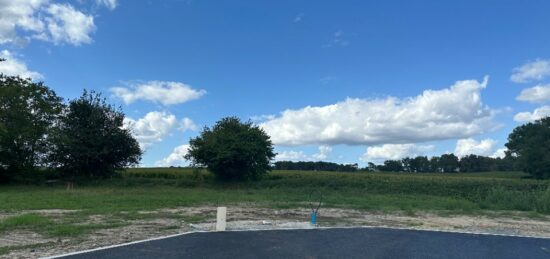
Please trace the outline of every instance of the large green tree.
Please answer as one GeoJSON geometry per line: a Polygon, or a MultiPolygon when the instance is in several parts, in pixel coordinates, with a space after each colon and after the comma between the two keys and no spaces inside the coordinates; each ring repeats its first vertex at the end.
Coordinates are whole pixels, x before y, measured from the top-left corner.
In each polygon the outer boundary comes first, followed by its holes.
{"type": "Polygon", "coordinates": [[[506,143],[507,150],[507,156],[511,156],[516,158],[517,166],[534,177],[539,179],[550,178],[550,116],[537,121],[516,127],[508,137],[508,143],[506,143]]]}
{"type": "Polygon", "coordinates": [[[51,158],[62,170],[66,176],[91,177],[104,177],[112,175],[116,170],[139,163],[142,153],[138,142],[134,139],[129,130],[123,127],[124,113],[106,102],[98,93],[85,91],[80,98],[70,101],[53,137],[55,148],[51,158]]]}
{"type": "Polygon", "coordinates": [[[253,180],[258,179],[270,170],[270,162],[275,156],[270,138],[262,129],[254,125],[250,122],[241,122],[237,117],[228,117],[220,120],[211,128],[205,127],[199,136],[190,140],[190,147],[185,158],[191,161],[196,165],[205,166],[220,179],[225,180],[253,180]]]}
{"type": "Polygon", "coordinates": [[[36,166],[46,163],[45,157],[49,149],[49,132],[56,124],[56,120],[62,109],[62,99],[56,95],[54,91],[50,89],[41,82],[34,82],[29,79],[22,78],[17,76],[8,76],[0,73],[0,182],[12,180],[21,176],[25,173],[31,173],[36,166]]]}

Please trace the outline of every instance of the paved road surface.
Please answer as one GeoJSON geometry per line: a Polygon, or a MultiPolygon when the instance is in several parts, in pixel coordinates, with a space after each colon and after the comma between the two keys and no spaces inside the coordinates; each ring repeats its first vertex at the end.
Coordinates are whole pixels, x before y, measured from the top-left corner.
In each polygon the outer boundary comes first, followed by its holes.
{"type": "Polygon", "coordinates": [[[550,239],[526,238],[425,231],[405,230],[378,228],[356,228],[350,229],[277,230],[265,231],[195,233],[108,249],[70,256],[64,258],[156,258],[280,258],[500,258],[550,258],[550,239]]]}

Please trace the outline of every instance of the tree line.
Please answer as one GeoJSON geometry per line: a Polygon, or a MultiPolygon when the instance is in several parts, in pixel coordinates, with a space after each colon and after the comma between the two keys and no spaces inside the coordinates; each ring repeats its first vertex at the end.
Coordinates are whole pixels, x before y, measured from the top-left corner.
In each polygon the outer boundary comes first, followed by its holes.
{"type": "Polygon", "coordinates": [[[351,172],[365,171],[374,172],[378,171],[385,172],[405,172],[418,173],[441,172],[447,173],[458,172],[478,172],[501,171],[509,171],[518,170],[515,166],[515,160],[511,155],[503,158],[496,158],[472,154],[460,158],[451,153],[429,158],[427,156],[407,157],[396,160],[385,160],[380,166],[370,162],[363,169],[356,164],[342,164],[320,161],[278,161],[272,164],[272,169],[277,170],[289,170],[322,171],[351,172]]]}
{"type": "Polygon", "coordinates": [[[278,161],[273,164],[272,168],[275,170],[296,170],[319,171],[326,171],[349,172],[355,172],[359,170],[358,164],[339,164],[330,162],[318,161],[315,162],[311,161],[301,161],[297,162],[289,161],[278,161]]]}
{"type": "Polygon", "coordinates": [[[503,158],[496,158],[471,154],[460,158],[451,153],[438,156],[434,156],[430,158],[426,156],[419,156],[412,158],[408,157],[398,160],[386,160],[380,166],[370,162],[368,164],[367,171],[403,172],[422,173],[433,172],[442,172],[446,173],[461,172],[477,172],[500,171],[510,171],[517,170],[515,166],[515,159],[511,156],[507,156],[503,158]]]}

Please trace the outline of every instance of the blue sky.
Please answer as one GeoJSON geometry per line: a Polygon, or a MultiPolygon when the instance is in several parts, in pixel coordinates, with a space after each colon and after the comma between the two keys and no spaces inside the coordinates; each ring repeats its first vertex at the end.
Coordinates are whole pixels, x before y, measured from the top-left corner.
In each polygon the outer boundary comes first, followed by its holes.
{"type": "Polygon", "coordinates": [[[161,0],[157,1],[99,0],[62,1],[44,0],[0,0],[0,52],[9,61],[0,63],[0,73],[25,75],[44,82],[61,96],[69,99],[78,97],[84,88],[103,92],[110,102],[121,105],[128,118],[127,123],[146,152],[141,163],[145,166],[181,165],[189,138],[197,135],[201,127],[211,125],[224,116],[237,116],[245,120],[252,119],[272,136],[279,159],[302,160],[320,160],[365,165],[367,161],[379,162],[385,159],[417,155],[438,155],[445,152],[470,153],[492,156],[502,154],[507,135],[518,125],[550,114],[550,21],[548,1],[376,1],[235,1],[161,0]]]}

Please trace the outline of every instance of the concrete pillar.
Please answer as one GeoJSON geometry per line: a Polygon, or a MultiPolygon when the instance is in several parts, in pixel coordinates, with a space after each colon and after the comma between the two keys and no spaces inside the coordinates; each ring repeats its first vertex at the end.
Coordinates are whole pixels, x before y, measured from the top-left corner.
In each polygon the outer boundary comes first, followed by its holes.
{"type": "Polygon", "coordinates": [[[226,207],[218,207],[217,210],[217,218],[216,227],[216,231],[225,231],[226,227],[226,211],[227,211],[226,207]]]}

